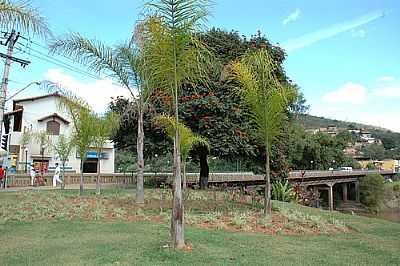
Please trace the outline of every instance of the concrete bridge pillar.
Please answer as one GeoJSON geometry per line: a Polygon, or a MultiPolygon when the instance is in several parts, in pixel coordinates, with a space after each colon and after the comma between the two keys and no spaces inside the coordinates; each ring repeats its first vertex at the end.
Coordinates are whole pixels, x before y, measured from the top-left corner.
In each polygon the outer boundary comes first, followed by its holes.
{"type": "Polygon", "coordinates": [[[348,189],[348,185],[347,183],[343,183],[342,186],[343,197],[343,201],[346,202],[348,199],[348,192],[347,187],[348,189]]]}
{"type": "Polygon", "coordinates": [[[329,183],[327,184],[329,188],[328,192],[329,202],[329,210],[332,211],[333,211],[334,207],[333,200],[333,185],[335,184],[329,183]]]}

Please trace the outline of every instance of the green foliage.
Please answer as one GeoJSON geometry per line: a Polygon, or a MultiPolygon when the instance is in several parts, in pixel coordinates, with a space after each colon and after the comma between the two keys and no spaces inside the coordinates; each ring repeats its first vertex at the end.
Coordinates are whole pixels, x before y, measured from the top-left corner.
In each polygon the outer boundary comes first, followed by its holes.
{"type": "Polygon", "coordinates": [[[53,143],[52,147],[59,159],[63,164],[66,162],[71,154],[72,150],[74,146],[73,141],[73,139],[62,134],[60,134],[56,143],[53,143]]]}
{"type": "MultiPolygon", "coordinates": [[[[203,146],[208,149],[209,145],[206,139],[193,133],[190,128],[179,122],[178,127],[180,138],[180,143],[182,160],[184,163],[187,159],[191,150],[192,150],[194,146],[203,146]]],[[[154,122],[164,128],[169,138],[172,140],[175,138],[176,123],[173,117],[165,115],[160,115],[154,118],[154,122]]]]}
{"type": "Polygon", "coordinates": [[[95,123],[93,134],[93,139],[92,143],[93,145],[99,153],[100,154],[105,144],[111,139],[112,139],[114,133],[118,130],[120,122],[119,116],[115,113],[111,112],[107,112],[106,114],[102,116],[98,115],[95,115],[94,119],[95,123]]]}
{"type": "Polygon", "coordinates": [[[13,2],[9,0],[0,0],[0,28],[8,30],[15,29],[27,33],[32,33],[45,38],[51,35],[50,31],[45,18],[41,16],[36,8],[32,7],[29,1],[17,1],[13,2]]]}
{"type": "Polygon", "coordinates": [[[381,160],[385,159],[385,150],[383,145],[377,144],[370,144],[372,145],[368,145],[363,148],[362,148],[361,152],[367,157],[373,160],[381,160]]]}
{"type": "Polygon", "coordinates": [[[393,185],[393,191],[400,191],[400,182],[397,182],[397,183],[393,185]]]}
{"type": "Polygon", "coordinates": [[[47,150],[51,150],[52,146],[52,140],[45,130],[40,130],[40,131],[32,133],[33,134],[33,138],[38,142],[40,149],[41,154],[45,152],[47,150]]]}
{"type": "Polygon", "coordinates": [[[285,182],[282,180],[281,180],[274,182],[272,185],[272,199],[280,201],[288,202],[292,201],[295,197],[295,193],[293,189],[287,180],[285,182]]]}
{"type": "Polygon", "coordinates": [[[370,170],[375,170],[379,168],[372,162],[369,162],[366,166],[367,169],[370,170]]]}
{"type": "Polygon", "coordinates": [[[265,148],[271,151],[272,144],[280,134],[283,122],[286,118],[286,111],[289,104],[296,95],[294,90],[289,87],[282,86],[274,75],[275,63],[273,63],[269,54],[264,48],[258,51],[245,54],[239,61],[235,62],[230,66],[233,78],[239,82],[241,87],[238,91],[242,96],[244,101],[249,107],[252,119],[256,126],[258,134],[265,148]]]}
{"type": "Polygon", "coordinates": [[[372,210],[377,212],[381,207],[384,197],[384,178],[379,174],[370,174],[360,179],[360,201],[372,210]]]}
{"type": "Polygon", "coordinates": [[[21,144],[22,148],[24,148],[28,145],[32,138],[33,137],[32,132],[28,131],[29,130],[24,130],[21,136],[20,141],[20,146],[21,144]]]}

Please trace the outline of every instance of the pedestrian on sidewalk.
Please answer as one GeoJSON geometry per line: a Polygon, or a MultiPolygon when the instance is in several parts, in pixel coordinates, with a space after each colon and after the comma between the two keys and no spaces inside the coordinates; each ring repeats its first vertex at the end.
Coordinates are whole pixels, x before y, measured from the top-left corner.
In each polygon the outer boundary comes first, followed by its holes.
{"type": "Polygon", "coordinates": [[[63,183],[61,179],[60,178],[60,174],[61,170],[59,164],[57,163],[54,165],[56,166],[55,171],[55,173],[53,177],[53,187],[56,187],[57,186],[57,182],[61,183],[61,184],[63,183]]]}
{"type": "Polygon", "coordinates": [[[5,188],[5,172],[1,164],[0,166],[0,188],[5,188]]]}
{"type": "Polygon", "coordinates": [[[36,176],[36,171],[33,164],[31,164],[30,167],[31,185],[32,186],[34,186],[34,184],[36,176]]]}

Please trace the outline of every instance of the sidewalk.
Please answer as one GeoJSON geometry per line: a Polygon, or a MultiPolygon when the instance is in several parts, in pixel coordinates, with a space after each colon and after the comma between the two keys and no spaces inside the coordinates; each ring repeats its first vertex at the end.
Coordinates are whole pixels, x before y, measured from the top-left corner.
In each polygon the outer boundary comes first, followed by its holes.
{"type": "MultiPolygon", "coordinates": [[[[62,186],[58,185],[57,187],[47,186],[42,186],[34,187],[30,186],[26,187],[11,187],[6,189],[0,188],[0,193],[5,192],[10,192],[29,191],[43,191],[60,190],[62,186]]],[[[70,184],[72,185],[67,185],[66,184],[65,189],[72,190],[79,190],[79,184],[70,184]]],[[[96,184],[84,184],[84,189],[96,189],[96,184]]],[[[117,185],[112,184],[102,184],[101,187],[104,188],[113,187],[117,185]]]]}

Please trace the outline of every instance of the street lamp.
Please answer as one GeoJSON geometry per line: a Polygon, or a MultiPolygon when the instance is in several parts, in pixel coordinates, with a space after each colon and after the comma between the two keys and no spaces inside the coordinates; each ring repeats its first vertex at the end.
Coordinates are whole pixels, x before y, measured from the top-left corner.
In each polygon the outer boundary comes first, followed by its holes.
{"type": "MultiPolygon", "coordinates": [[[[32,85],[41,85],[41,82],[35,81],[30,83],[23,88],[18,91],[14,94],[8,98],[6,98],[4,102],[1,104],[0,109],[0,113],[1,117],[0,121],[4,121],[4,114],[5,106],[6,102],[14,97],[32,85]]],[[[2,136],[3,132],[3,125],[0,125],[0,136],[2,136]]]]}
{"type": "Polygon", "coordinates": [[[25,173],[28,173],[27,167],[28,163],[27,158],[28,150],[27,146],[24,150],[25,152],[25,173]]]}
{"type": "Polygon", "coordinates": [[[311,170],[314,170],[314,164],[313,166],[314,162],[313,159],[311,162],[310,160],[311,166],[311,170]]]}
{"type": "Polygon", "coordinates": [[[27,85],[23,88],[18,91],[14,94],[6,99],[6,102],[14,97],[29,87],[33,85],[37,85],[40,86],[41,84],[41,82],[35,81],[36,82],[32,82],[27,85]]]}

